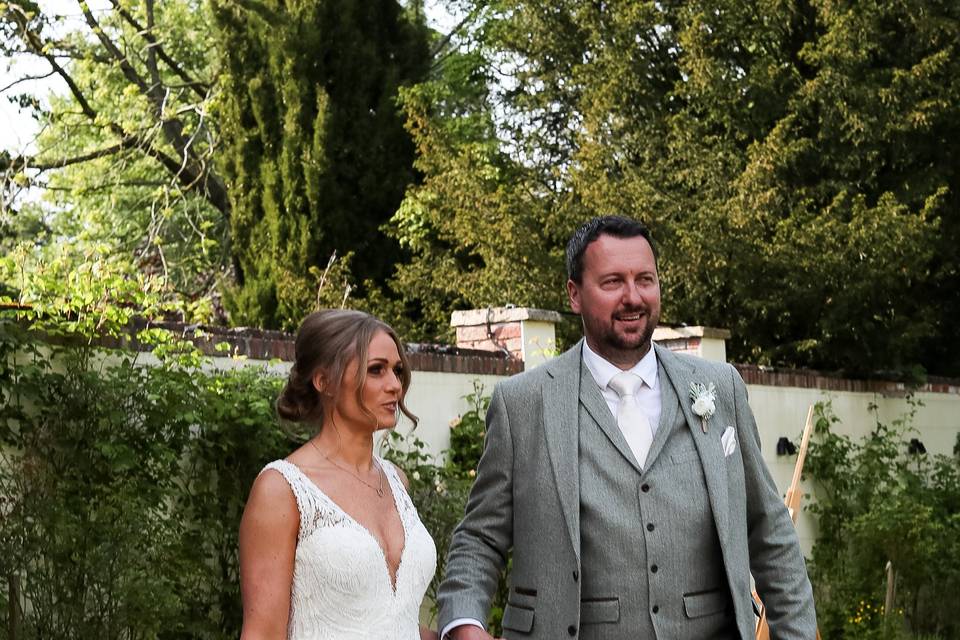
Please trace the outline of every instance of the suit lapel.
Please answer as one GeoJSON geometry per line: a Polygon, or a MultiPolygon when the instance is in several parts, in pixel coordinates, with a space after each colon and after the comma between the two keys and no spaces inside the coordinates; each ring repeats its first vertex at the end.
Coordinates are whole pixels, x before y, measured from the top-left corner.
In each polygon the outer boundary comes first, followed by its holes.
{"type": "MultiPolygon", "coordinates": [[[[666,380],[661,379],[661,385],[670,384],[679,399],[679,406],[684,416],[687,426],[691,430],[694,442],[698,452],[707,487],[708,496],[722,548],[727,549],[727,516],[729,511],[726,463],[719,440],[721,432],[717,425],[712,425],[707,434],[702,431],[700,419],[692,413],[692,405],[687,399],[691,381],[709,384],[710,380],[697,379],[695,369],[678,358],[669,350],[655,345],[657,357],[666,375],[666,380]]],[[[661,386],[661,395],[665,387],[661,386]]]]}
{"type": "Polygon", "coordinates": [[[579,344],[556,359],[544,365],[549,376],[542,386],[542,401],[543,429],[563,515],[578,562],[580,554],[580,512],[579,453],[579,412],[578,401],[580,382],[581,349],[579,344]]]}

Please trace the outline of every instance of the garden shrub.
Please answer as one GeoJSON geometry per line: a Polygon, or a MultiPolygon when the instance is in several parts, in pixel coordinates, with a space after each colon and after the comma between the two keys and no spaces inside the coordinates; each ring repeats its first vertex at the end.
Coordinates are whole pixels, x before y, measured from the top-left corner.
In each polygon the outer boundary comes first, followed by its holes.
{"type": "Polygon", "coordinates": [[[917,402],[909,398],[907,414],[887,425],[877,420],[874,430],[860,441],[836,433],[833,427],[839,422],[829,403],[818,404],[816,427],[805,470],[814,479],[816,500],[808,508],[818,520],[818,532],[809,567],[815,593],[820,631],[825,639],[840,638],[860,639],[912,637],[922,634],[932,638],[960,638],[960,623],[953,608],[944,606],[944,599],[960,592],[960,468],[957,457],[907,452],[917,402]],[[896,573],[896,610],[889,615],[883,609],[886,590],[886,562],[891,561],[896,573]]]}
{"type": "Polygon", "coordinates": [[[204,372],[195,353],[167,341],[159,363],[144,367],[139,354],[100,350],[82,343],[58,346],[37,340],[10,318],[0,318],[0,452],[0,492],[5,498],[0,531],[0,574],[21,584],[23,618],[18,638],[231,638],[239,635],[240,611],[237,562],[237,526],[251,481],[266,461],[286,454],[294,444],[278,428],[271,404],[282,381],[256,368],[204,372]]]}
{"type": "MultiPolygon", "coordinates": [[[[0,588],[4,611],[15,605],[23,615],[14,638],[236,638],[242,621],[237,553],[239,520],[252,481],[266,462],[286,455],[308,436],[281,428],[272,404],[284,380],[255,365],[210,371],[203,356],[168,333],[149,328],[138,336],[154,345],[152,355],[96,348],[78,328],[44,319],[43,333],[28,331],[21,313],[0,316],[0,578],[17,581],[21,589],[19,603],[7,602],[10,589],[0,588]]],[[[438,460],[427,453],[419,438],[389,432],[385,453],[406,471],[420,515],[437,544],[439,568],[427,596],[434,603],[452,531],[461,518],[482,447],[484,417],[489,399],[478,384],[467,397],[468,410],[451,423],[453,447],[438,460]]],[[[506,590],[502,584],[490,627],[498,632],[506,590]]],[[[10,638],[7,624],[0,627],[0,638],[10,638]]]]}

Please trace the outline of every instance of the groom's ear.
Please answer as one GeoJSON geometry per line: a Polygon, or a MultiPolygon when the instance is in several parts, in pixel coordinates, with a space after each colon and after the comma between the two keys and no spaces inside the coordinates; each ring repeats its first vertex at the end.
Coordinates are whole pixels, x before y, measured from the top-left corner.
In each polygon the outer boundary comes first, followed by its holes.
{"type": "Polygon", "coordinates": [[[571,279],[568,279],[566,286],[571,309],[575,313],[579,314],[581,310],[579,286],[571,279]]]}

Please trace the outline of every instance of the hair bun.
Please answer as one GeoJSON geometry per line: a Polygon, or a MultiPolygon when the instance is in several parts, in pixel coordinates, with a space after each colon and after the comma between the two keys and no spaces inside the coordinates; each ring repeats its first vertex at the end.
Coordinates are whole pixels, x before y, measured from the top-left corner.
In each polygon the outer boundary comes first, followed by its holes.
{"type": "Polygon", "coordinates": [[[313,418],[319,401],[319,395],[308,381],[303,380],[295,365],[291,370],[286,384],[276,400],[276,408],[278,415],[285,420],[292,422],[301,422],[313,418]]]}

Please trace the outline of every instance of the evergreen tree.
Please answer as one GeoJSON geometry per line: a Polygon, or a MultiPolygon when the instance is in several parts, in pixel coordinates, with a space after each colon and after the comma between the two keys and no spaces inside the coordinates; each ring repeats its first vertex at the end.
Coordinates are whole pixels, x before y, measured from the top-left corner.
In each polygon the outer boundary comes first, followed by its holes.
{"type": "Polygon", "coordinates": [[[384,283],[400,255],[400,247],[380,230],[398,207],[407,186],[415,181],[412,144],[403,127],[396,101],[399,87],[423,78],[428,65],[426,33],[416,5],[408,16],[395,0],[253,0],[242,2],[219,0],[213,2],[225,64],[221,114],[227,148],[222,158],[233,206],[231,221],[232,237],[240,268],[237,285],[228,299],[234,322],[292,328],[315,303],[321,270],[335,252],[349,258],[354,278],[370,287],[384,283]]]}

